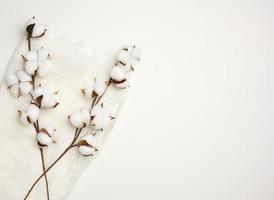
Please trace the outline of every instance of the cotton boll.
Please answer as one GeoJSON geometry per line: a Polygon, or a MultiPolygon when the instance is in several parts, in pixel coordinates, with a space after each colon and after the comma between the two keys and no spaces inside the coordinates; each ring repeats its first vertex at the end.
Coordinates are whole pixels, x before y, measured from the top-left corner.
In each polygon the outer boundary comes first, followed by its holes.
{"type": "Polygon", "coordinates": [[[90,113],[91,116],[93,116],[103,113],[103,108],[99,105],[95,105],[92,109],[90,113]]]}
{"type": "Polygon", "coordinates": [[[37,51],[38,57],[37,58],[38,62],[40,62],[48,58],[49,56],[49,52],[43,47],[41,48],[37,51]]]}
{"type": "Polygon", "coordinates": [[[25,64],[25,69],[28,74],[33,75],[37,69],[38,67],[37,62],[36,61],[28,60],[30,61],[26,61],[25,64]]]}
{"type": "Polygon", "coordinates": [[[124,71],[121,67],[117,66],[115,66],[111,71],[110,76],[111,78],[117,81],[121,81],[124,80],[125,76],[125,72],[124,71]]]}
{"type": "Polygon", "coordinates": [[[81,109],[80,112],[80,114],[82,118],[82,122],[85,122],[83,123],[88,124],[90,120],[90,115],[89,111],[88,111],[85,109],[81,109]]]}
{"type": "Polygon", "coordinates": [[[122,49],[119,53],[118,56],[118,60],[122,62],[123,65],[125,65],[125,69],[128,70],[134,70],[134,69],[138,64],[140,60],[141,52],[139,48],[134,45],[135,46],[129,45],[125,45],[127,46],[122,47],[122,49]]]}
{"type": "Polygon", "coordinates": [[[28,121],[28,117],[26,113],[19,111],[18,112],[20,121],[23,125],[27,125],[31,122],[28,121]]]}
{"type": "Polygon", "coordinates": [[[36,61],[37,59],[37,52],[35,51],[31,51],[33,50],[29,51],[25,54],[24,55],[23,57],[28,61],[36,61]]]}
{"type": "Polygon", "coordinates": [[[43,95],[43,97],[41,103],[41,107],[44,108],[51,109],[49,108],[54,108],[59,104],[56,99],[56,96],[53,94],[46,94],[48,95],[43,95]]]}
{"type": "Polygon", "coordinates": [[[26,114],[27,114],[31,122],[36,122],[38,120],[40,112],[40,109],[35,105],[34,104],[30,104],[26,110],[26,114]]]}
{"type": "Polygon", "coordinates": [[[82,115],[78,112],[76,112],[74,113],[69,116],[69,120],[72,125],[73,126],[77,128],[82,128],[84,126],[84,122],[82,120],[82,115]]]}
{"type": "Polygon", "coordinates": [[[32,37],[39,37],[43,35],[45,33],[46,29],[44,25],[40,24],[35,24],[34,29],[33,27],[32,37]]]}
{"type": "Polygon", "coordinates": [[[39,132],[37,135],[37,140],[38,144],[41,148],[45,148],[49,146],[49,145],[53,143],[53,141],[51,137],[51,136],[44,132],[39,132]]]}
{"type": "Polygon", "coordinates": [[[132,57],[136,59],[140,59],[141,55],[141,53],[140,48],[135,46],[132,51],[131,54],[132,57]]]}
{"type": "Polygon", "coordinates": [[[110,117],[108,115],[104,114],[101,114],[97,115],[93,118],[92,123],[92,127],[95,129],[100,130],[104,130],[102,129],[106,128],[110,121],[110,117]]]}
{"type": "Polygon", "coordinates": [[[98,96],[101,96],[104,92],[106,88],[106,83],[103,81],[98,81],[98,79],[95,83],[94,91],[95,91],[98,96]]]}
{"type": "Polygon", "coordinates": [[[47,59],[41,62],[39,62],[38,75],[41,77],[45,77],[49,75],[51,73],[53,66],[52,62],[49,60],[47,59]]]}
{"type": "MultiPolygon", "coordinates": [[[[137,60],[139,59],[131,58],[129,64],[130,62],[130,65],[134,70],[135,68],[139,63],[141,61],[137,60]]],[[[132,69],[131,68],[131,70],[132,70],[132,69]]]]}
{"type": "Polygon", "coordinates": [[[95,136],[90,134],[89,134],[85,135],[85,136],[81,138],[81,140],[86,141],[88,144],[93,146],[95,143],[95,136]]]}
{"type": "Polygon", "coordinates": [[[30,93],[32,89],[32,87],[31,83],[27,82],[23,82],[19,83],[19,95],[23,95],[24,96],[30,93]]]}
{"type": "Polygon", "coordinates": [[[17,77],[19,81],[23,82],[27,82],[32,81],[32,79],[30,75],[28,74],[23,70],[18,70],[17,73],[17,77]]]}
{"type": "Polygon", "coordinates": [[[20,105],[18,112],[19,117],[22,124],[26,125],[30,123],[35,122],[38,120],[40,111],[38,107],[37,106],[33,104],[24,103],[20,105]]]}
{"type": "Polygon", "coordinates": [[[46,126],[46,127],[42,129],[43,131],[43,129],[51,136],[53,136],[56,130],[56,129],[50,126],[46,126]]]}
{"type": "Polygon", "coordinates": [[[90,134],[89,134],[85,135],[85,136],[81,138],[80,142],[78,144],[80,153],[85,156],[94,156],[97,151],[98,151],[96,147],[95,149],[96,139],[95,141],[95,136],[90,134]]]}
{"type": "Polygon", "coordinates": [[[19,88],[18,84],[14,84],[16,85],[12,85],[10,88],[10,90],[11,94],[15,97],[19,97],[19,88]]]}
{"type": "Polygon", "coordinates": [[[50,94],[49,89],[47,87],[43,86],[40,86],[36,88],[32,93],[33,98],[36,99],[40,96],[42,95],[45,96],[50,94]]]}
{"type": "Polygon", "coordinates": [[[88,98],[92,98],[92,94],[94,90],[94,79],[93,81],[89,81],[84,89],[81,90],[84,96],[88,98]]]}
{"type": "Polygon", "coordinates": [[[6,82],[8,86],[10,86],[14,85],[18,83],[18,79],[17,79],[16,75],[12,74],[10,74],[6,76],[6,82]]]}
{"type": "Polygon", "coordinates": [[[29,25],[37,23],[37,21],[35,17],[33,17],[27,21],[26,26],[30,26],[29,25]]]}
{"type": "Polygon", "coordinates": [[[118,53],[117,57],[117,61],[118,60],[126,64],[129,60],[130,58],[129,53],[126,51],[122,50],[118,53]]]}
{"type": "Polygon", "coordinates": [[[86,146],[83,145],[79,146],[79,151],[81,155],[86,156],[94,156],[96,152],[96,149],[90,146],[86,146]]]}

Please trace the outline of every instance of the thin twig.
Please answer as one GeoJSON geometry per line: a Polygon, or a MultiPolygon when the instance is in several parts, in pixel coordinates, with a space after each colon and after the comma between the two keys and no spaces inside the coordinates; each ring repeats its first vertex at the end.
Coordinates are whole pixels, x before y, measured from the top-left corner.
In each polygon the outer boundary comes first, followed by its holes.
{"type": "Polygon", "coordinates": [[[74,144],[80,134],[82,130],[77,128],[75,132],[75,136],[72,142],[64,151],[49,167],[45,170],[43,174],[39,176],[35,182],[33,184],[29,190],[27,194],[24,199],[25,200],[26,200],[31,192],[35,186],[44,175],[46,175],[47,172],[57,164],[60,159],[61,161],[61,158],[72,148],[76,146],[74,144]]]}
{"type": "MultiPolygon", "coordinates": [[[[51,199],[50,198],[49,191],[48,181],[47,176],[45,172],[45,165],[44,152],[42,148],[40,148],[40,153],[42,164],[43,176],[44,174],[46,187],[47,196],[47,200],[51,199]]],[[[33,125],[36,131],[36,134],[38,134],[40,130],[39,120],[37,120],[35,124],[34,122],[33,125]]],[[[37,73],[37,72],[36,70],[33,76],[32,74],[32,85],[34,91],[35,89],[35,81],[37,73]]],[[[35,102],[39,104],[37,105],[41,104],[35,99],[34,99],[32,95],[30,95],[32,99],[35,102]]],[[[29,43],[28,43],[30,46],[30,38],[28,38],[29,43]]],[[[29,45],[29,49],[30,51],[30,47],[29,45]]]]}
{"type": "Polygon", "coordinates": [[[98,99],[95,104],[96,106],[100,101],[101,99],[105,94],[107,90],[111,84],[112,82],[112,80],[111,77],[107,83],[107,85],[103,93],[98,99]]]}
{"type": "MultiPolygon", "coordinates": [[[[42,164],[43,174],[45,178],[46,187],[47,195],[47,199],[49,200],[50,198],[49,193],[49,189],[47,176],[45,172],[45,164],[44,157],[44,153],[42,148],[40,148],[40,153],[42,164]]],[[[38,134],[40,129],[39,126],[39,122],[37,119],[36,123],[33,123],[33,125],[36,131],[36,134],[38,134]]]]}
{"type": "Polygon", "coordinates": [[[31,37],[29,36],[27,37],[28,45],[28,50],[31,51],[31,37]]]}
{"type": "Polygon", "coordinates": [[[43,171],[45,179],[47,191],[47,199],[49,200],[50,199],[49,190],[48,182],[47,175],[45,172],[45,166],[44,155],[43,150],[44,149],[40,148],[40,151],[42,163],[43,171]]]}
{"type": "MultiPolygon", "coordinates": [[[[27,193],[27,194],[24,199],[25,200],[26,200],[31,192],[35,186],[46,173],[52,169],[64,156],[69,150],[73,148],[79,146],[76,144],[75,143],[80,135],[81,132],[83,128],[77,129],[79,128],[76,128],[74,138],[72,142],[71,143],[57,159],[45,170],[43,174],[38,177],[31,187],[27,193]]],[[[107,90],[111,84],[112,83],[112,79],[110,78],[108,82],[105,90],[101,96],[97,99],[97,97],[93,99],[93,100],[91,107],[91,111],[93,107],[99,103],[101,99],[105,94],[107,90]]]]}

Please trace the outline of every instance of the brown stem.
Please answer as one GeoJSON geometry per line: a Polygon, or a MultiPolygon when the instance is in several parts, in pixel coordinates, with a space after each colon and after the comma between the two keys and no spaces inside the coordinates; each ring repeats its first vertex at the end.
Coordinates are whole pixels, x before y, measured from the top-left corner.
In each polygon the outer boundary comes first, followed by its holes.
{"type": "Polygon", "coordinates": [[[35,186],[44,175],[46,175],[47,172],[57,164],[60,159],[61,161],[61,157],[62,159],[64,155],[66,155],[67,152],[74,147],[76,147],[75,142],[79,136],[82,130],[82,128],[80,129],[77,128],[75,132],[75,136],[72,142],[64,151],[48,168],[44,171],[42,175],[41,174],[33,184],[29,190],[27,194],[24,199],[25,200],[26,200],[31,192],[35,186]]]}
{"type": "MultiPolygon", "coordinates": [[[[32,76],[32,87],[34,91],[35,89],[35,83],[37,72],[36,70],[32,76]]],[[[32,98],[33,98],[33,97],[32,96],[32,98]]]]}
{"type": "Polygon", "coordinates": [[[50,199],[49,190],[48,182],[47,175],[45,172],[45,164],[44,157],[44,153],[42,148],[40,148],[41,159],[42,161],[43,173],[45,178],[47,193],[47,200],[49,200],[50,199]]]}
{"type": "MultiPolygon", "coordinates": [[[[42,148],[40,148],[40,153],[42,164],[43,174],[45,178],[46,187],[47,195],[47,200],[49,200],[50,199],[49,194],[49,189],[47,176],[45,172],[45,164],[44,157],[44,153],[42,148]]],[[[39,122],[37,119],[36,123],[33,123],[33,125],[36,131],[36,134],[38,134],[40,129],[39,126],[39,122]]]]}
{"type": "Polygon", "coordinates": [[[107,83],[107,85],[103,93],[97,100],[95,103],[96,106],[98,103],[99,103],[101,99],[105,94],[107,90],[111,84],[112,82],[112,80],[111,77],[107,83]]]}
{"type": "MultiPolygon", "coordinates": [[[[49,192],[49,188],[47,174],[45,172],[45,165],[44,152],[42,148],[40,148],[40,155],[42,163],[42,166],[43,174],[45,178],[46,188],[47,196],[47,200],[51,199],[50,198],[49,192]]],[[[39,120],[37,120],[35,124],[34,122],[33,125],[36,131],[36,134],[38,134],[40,130],[39,120]]],[[[32,85],[34,91],[35,89],[35,79],[37,74],[36,70],[33,76],[32,74],[32,85]]],[[[32,94],[31,96],[32,100],[35,100],[33,101],[37,102],[37,100],[33,98],[32,94]]],[[[30,46],[30,37],[28,37],[28,43],[30,46]]],[[[29,49],[30,51],[30,47],[29,45],[29,49]]]]}
{"type": "MultiPolygon", "coordinates": [[[[71,143],[57,159],[45,170],[43,174],[38,177],[31,187],[27,193],[27,194],[24,199],[25,200],[26,200],[35,186],[45,174],[52,169],[66,154],[69,150],[73,148],[79,146],[76,144],[75,143],[80,135],[81,132],[83,128],[77,129],[79,128],[76,128],[74,138],[72,142],[71,143]]],[[[101,96],[98,99],[96,98],[95,97],[92,103],[91,109],[100,102],[101,99],[105,94],[107,90],[111,84],[112,83],[112,79],[110,78],[107,84],[107,86],[105,90],[101,96]]]]}
{"type": "Polygon", "coordinates": [[[28,45],[28,50],[31,51],[31,37],[29,36],[27,37],[28,45]]]}

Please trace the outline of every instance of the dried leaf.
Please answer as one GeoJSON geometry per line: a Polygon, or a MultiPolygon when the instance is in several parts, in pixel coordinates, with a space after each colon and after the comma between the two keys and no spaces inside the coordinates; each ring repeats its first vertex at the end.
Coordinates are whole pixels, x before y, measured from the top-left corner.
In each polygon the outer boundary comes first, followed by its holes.
{"type": "Polygon", "coordinates": [[[94,98],[98,96],[98,95],[94,90],[92,93],[92,98],[94,98]]]}

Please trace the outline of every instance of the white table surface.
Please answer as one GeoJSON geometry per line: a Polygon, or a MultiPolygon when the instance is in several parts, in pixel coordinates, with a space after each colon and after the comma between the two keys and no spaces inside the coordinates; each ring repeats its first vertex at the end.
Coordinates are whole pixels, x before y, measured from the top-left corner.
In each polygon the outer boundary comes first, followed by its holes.
{"type": "Polygon", "coordinates": [[[183,200],[274,200],[274,194],[274,38],[274,3],[270,0],[187,0],[155,0],[151,1],[145,0],[132,1],[126,0],[86,0],[80,1],[0,0],[0,74],[2,75],[10,57],[21,37],[20,31],[28,18],[35,15],[40,19],[60,27],[63,31],[102,46],[132,43],[140,45],[143,51],[143,61],[136,74],[134,83],[118,123],[99,157],[80,178],[70,196],[69,200],[183,200]]]}

